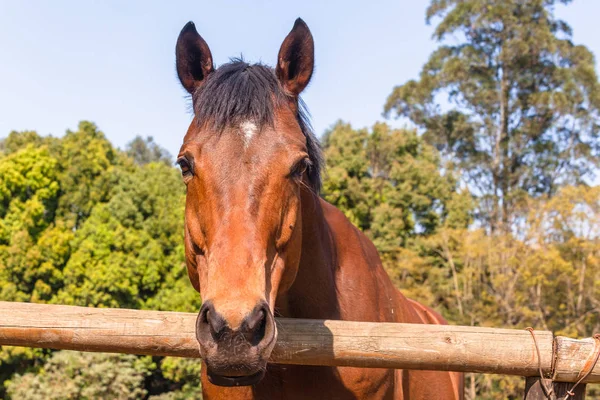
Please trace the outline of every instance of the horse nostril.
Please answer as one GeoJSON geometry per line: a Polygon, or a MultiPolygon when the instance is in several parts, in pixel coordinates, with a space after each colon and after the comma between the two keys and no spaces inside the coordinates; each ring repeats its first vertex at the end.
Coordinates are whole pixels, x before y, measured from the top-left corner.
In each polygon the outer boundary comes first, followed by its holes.
{"type": "Polygon", "coordinates": [[[253,312],[245,321],[247,326],[249,330],[253,330],[261,323],[262,323],[265,317],[265,311],[261,309],[256,312],[253,312]]]}
{"type": "Polygon", "coordinates": [[[242,332],[248,342],[255,346],[257,345],[264,339],[266,331],[268,319],[268,310],[262,305],[253,310],[253,312],[245,318],[242,328],[242,332]]]}
{"type": "Polygon", "coordinates": [[[215,311],[208,310],[206,314],[206,318],[209,326],[211,335],[216,342],[223,336],[226,326],[225,322],[215,311]]]}
{"type": "Polygon", "coordinates": [[[227,325],[225,321],[215,310],[211,303],[205,303],[198,319],[197,334],[198,339],[200,340],[202,335],[206,335],[208,332],[212,340],[216,342],[224,335],[227,325]]]}

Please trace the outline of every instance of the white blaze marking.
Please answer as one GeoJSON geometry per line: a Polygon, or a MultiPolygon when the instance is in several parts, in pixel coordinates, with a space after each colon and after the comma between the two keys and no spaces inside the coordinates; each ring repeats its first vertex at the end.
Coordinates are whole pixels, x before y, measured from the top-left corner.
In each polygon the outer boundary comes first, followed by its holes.
{"type": "Polygon", "coordinates": [[[255,135],[257,131],[257,127],[253,122],[249,121],[246,121],[242,123],[241,122],[240,126],[243,136],[245,147],[249,147],[248,146],[253,136],[255,135]]]}

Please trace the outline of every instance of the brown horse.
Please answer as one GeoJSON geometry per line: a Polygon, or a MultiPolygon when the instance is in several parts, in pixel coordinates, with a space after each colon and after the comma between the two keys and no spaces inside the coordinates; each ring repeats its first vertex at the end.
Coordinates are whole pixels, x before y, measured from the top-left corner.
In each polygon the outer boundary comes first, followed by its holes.
{"type": "Polygon", "coordinates": [[[194,118],[186,134],[178,158],[187,190],[185,217],[185,243],[187,268],[192,284],[204,299],[197,320],[196,332],[203,360],[202,381],[205,399],[462,399],[462,375],[458,373],[339,367],[324,367],[266,364],[278,336],[273,314],[288,317],[363,321],[444,324],[443,318],[430,309],[406,298],[396,290],[383,269],[376,248],[341,212],[318,196],[322,163],[320,148],[306,121],[299,95],[309,82],[313,71],[314,57],[313,38],[306,24],[299,18],[281,46],[275,69],[236,60],[215,69],[209,48],[190,21],[181,31],[176,47],[177,73],[184,88],[193,96],[194,118]]]}

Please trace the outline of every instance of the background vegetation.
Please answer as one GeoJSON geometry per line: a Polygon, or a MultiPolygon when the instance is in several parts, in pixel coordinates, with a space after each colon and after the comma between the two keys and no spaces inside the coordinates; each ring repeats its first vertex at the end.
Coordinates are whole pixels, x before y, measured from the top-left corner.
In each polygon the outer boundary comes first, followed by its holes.
{"type": "MultiPolygon", "coordinates": [[[[453,324],[521,328],[532,326],[571,336],[588,336],[600,330],[600,186],[591,185],[600,163],[599,117],[600,91],[593,55],[584,47],[572,44],[570,27],[552,16],[553,0],[433,0],[427,12],[428,22],[437,23],[435,38],[441,43],[425,65],[419,77],[394,88],[384,105],[387,116],[405,119],[407,128],[393,129],[381,122],[368,129],[356,129],[340,120],[322,138],[328,165],[322,196],[339,208],[376,243],[391,278],[406,295],[433,306],[453,324]]],[[[114,148],[92,122],[81,122],[78,129],[61,138],[43,137],[34,132],[13,132],[0,143],[0,300],[42,302],[88,306],[197,311],[201,301],[188,282],[183,263],[182,235],[184,188],[169,155],[149,138],[135,138],[124,151],[114,148]]],[[[3,347],[0,353],[0,396],[16,399],[144,398],[169,399],[199,397],[199,363],[171,358],[95,354],[3,347]]],[[[470,374],[466,382],[468,399],[522,398],[521,379],[470,374]]]]}

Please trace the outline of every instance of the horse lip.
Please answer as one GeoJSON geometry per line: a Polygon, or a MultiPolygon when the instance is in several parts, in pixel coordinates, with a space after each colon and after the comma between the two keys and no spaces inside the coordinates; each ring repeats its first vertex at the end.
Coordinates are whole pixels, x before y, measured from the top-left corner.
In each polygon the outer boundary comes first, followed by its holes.
{"type": "Polygon", "coordinates": [[[210,383],[219,386],[229,387],[248,386],[258,383],[265,375],[265,370],[262,369],[251,375],[241,376],[226,376],[214,374],[209,370],[207,370],[207,375],[210,383]]]}

